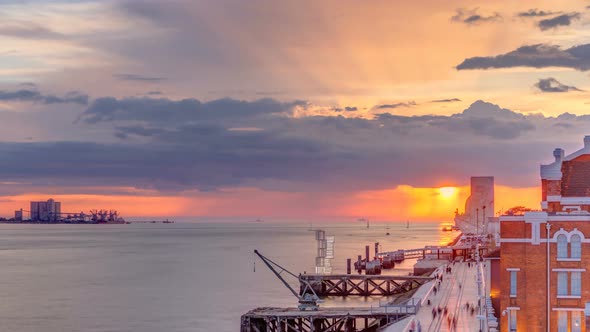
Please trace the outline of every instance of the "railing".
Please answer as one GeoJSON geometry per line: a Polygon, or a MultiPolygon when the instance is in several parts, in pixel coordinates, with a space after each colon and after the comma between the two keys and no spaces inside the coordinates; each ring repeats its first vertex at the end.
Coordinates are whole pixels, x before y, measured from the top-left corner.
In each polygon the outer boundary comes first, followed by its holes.
{"type": "Polygon", "coordinates": [[[410,314],[414,315],[418,313],[418,312],[421,307],[421,301],[414,298],[410,298],[410,299],[403,303],[397,304],[388,303],[384,304],[380,304],[380,308],[381,307],[385,308],[386,313],[393,313],[410,314]]]}

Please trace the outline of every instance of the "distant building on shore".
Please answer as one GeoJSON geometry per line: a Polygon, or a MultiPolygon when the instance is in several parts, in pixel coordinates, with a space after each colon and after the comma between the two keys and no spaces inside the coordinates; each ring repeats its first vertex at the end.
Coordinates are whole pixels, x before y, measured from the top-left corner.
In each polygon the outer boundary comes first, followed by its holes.
{"type": "Polygon", "coordinates": [[[17,221],[23,221],[23,217],[24,217],[23,213],[23,209],[21,208],[22,209],[18,210],[15,211],[15,215],[14,220],[17,221]]]}
{"type": "Polygon", "coordinates": [[[33,221],[55,221],[60,220],[61,216],[61,202],[57,202],[52,199],[47,200],[49,201],[30,201],[30,219],[33,221]]]}
{"type": "Polygon", "coordinates": [[[500,216],[500,260],[498,278],[492,280],[492,284],[499,283],[500,295],[501,331],[586,331],[590,324],[590,271],[586,271],[590,264],[590,136],[585,136],[583,148],[567,156],[562,149],[555,149],[553,155],[555,159],[551,164],[541,165],[540,170],[542,189],[541,211],[525,212],[521,215],[500,216]]]}

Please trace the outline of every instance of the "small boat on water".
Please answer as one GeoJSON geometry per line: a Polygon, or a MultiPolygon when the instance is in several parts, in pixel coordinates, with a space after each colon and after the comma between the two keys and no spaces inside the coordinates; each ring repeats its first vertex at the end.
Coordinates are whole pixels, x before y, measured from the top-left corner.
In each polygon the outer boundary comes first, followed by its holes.
{"type": "Polygon", "coordinates": [[[452,225],[442,226],[442,231],[453,231],[460,230],[459,227],[452,225]]]}

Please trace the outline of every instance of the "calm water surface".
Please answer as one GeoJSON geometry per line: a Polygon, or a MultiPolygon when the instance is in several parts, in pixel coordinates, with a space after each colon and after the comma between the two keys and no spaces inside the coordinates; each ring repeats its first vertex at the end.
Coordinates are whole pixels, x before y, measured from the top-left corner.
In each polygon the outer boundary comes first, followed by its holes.
{"type": "MultiPolygon", "coordinates": [[[[253,253],[254,248],[294,272],[313,271],[316,252],[315,233],[308,231],[309,223],[274,224],[265,223],[197,223],[109,225],[0,225],[0,259],[1,263],[0,302],[0,331],[42,331],[46,332],[77,331],[139,331],[146,332],[179,331],[239,331],[240,315],[258,306],[296,306],[296,300],[253,253]]],[[[379,241],[384,250],[434,245],[451,240],[451,234],[440,232],[440,224],[415,224],[406,229],[406,224],[373,224],[369,230],[360,223],[332,223],[322,225],[314,224],[314,228],[321,228],[336,237],[334,267],[334,273],[345,273],[346,259],[364,253],[364,246],[379,241]]],[[[327,299],[325,306],[377,305],[378,299],[327,299]]],[[[414,263],[408,260],[391,273],[407,275],[414,263]]]]}

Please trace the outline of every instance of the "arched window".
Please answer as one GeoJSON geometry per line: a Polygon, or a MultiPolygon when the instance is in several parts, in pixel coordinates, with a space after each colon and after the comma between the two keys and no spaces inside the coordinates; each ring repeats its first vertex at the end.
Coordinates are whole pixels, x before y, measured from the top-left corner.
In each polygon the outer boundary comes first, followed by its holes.
{"type": "Polygon", "coordinates": [[[581,258],[581,239],[580,235],[576,234],[575,234],[571,236],[571,258],[581,258]]]}
{"type": "Polygon", "coordinates": [[[557,238],[557,258],[567,258],[568,254],[567,242],[567,238],[564,234],[560,234],[557,238]]]}

